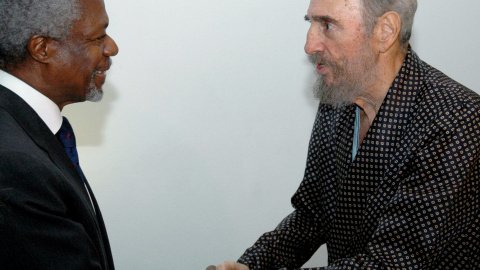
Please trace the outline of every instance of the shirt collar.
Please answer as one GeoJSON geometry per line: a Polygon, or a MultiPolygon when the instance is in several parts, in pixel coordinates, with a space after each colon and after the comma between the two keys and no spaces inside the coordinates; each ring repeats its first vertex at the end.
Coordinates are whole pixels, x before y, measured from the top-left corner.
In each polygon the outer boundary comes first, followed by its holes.
{"type": "Polygon", "coordinates": [[[52,132],[53,134],[57,133],[61,126],[63,121],[61,112],[57,105],[50,99],[21,80],[10,74],[0,69],[0,84],[7,88],[22,98],[38,115],[45,123],[52,132]]]}

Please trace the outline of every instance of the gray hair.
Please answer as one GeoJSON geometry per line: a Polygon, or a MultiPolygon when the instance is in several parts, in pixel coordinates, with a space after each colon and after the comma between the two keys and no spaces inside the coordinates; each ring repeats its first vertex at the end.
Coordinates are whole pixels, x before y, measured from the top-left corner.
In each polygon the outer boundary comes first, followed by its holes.
{"type": "Polygon", "coordinates": [[[81,18],[80,0],[0,0],[0,68],[5,69],[10,69],[15,68],[26,60],[27,50],[27,43],[30,38],[35,35],[40,35],[59,40],[64,40],[70,35],[73,24],[81,18]]]}
{"type": "Polygon", "coordinates": [[[402,45],[406,45],[410,39],[414,20],[414,16],[417,8],[417,0],[361,0],[363,7],[362,13],[364,22],[368,33],[372,33],[375,26],[378,18],[387,12],[391,11],[395,11],[400,15],[402,22],[401,30],[400,35],[400,40],[402,45]]]}

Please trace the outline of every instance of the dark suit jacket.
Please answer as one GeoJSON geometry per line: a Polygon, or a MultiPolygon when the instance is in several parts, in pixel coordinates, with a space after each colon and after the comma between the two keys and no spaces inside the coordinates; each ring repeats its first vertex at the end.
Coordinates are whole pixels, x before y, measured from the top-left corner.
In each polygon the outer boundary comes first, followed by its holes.
{"type": "Polygon", "coordinates": [[[275,230],[264,234],[238,261],[256,269],[298,268],[305,263],[320,245],[327,243],[329,266],[322,269],[480,269],[480,96],[456,82],[422,61],[410,50],[354,160],[352,163],[352,147],[355,112],[354,106],[338,109],[325,105],[320,105],[312,133],[304,178],[292,200],[295,211],[284,219],[275,230]]]}
{"type": "Polygon", "coordinates": [[[63,269],[68,270],[79,269],[115,269],[107,235],[99,207],[87,182],[95,210],[93,207],[82,179],[61,145],[56,138],[32,108],[14,93],[0,85],[0,269],[4,270],[37,269],[63,269]]]}

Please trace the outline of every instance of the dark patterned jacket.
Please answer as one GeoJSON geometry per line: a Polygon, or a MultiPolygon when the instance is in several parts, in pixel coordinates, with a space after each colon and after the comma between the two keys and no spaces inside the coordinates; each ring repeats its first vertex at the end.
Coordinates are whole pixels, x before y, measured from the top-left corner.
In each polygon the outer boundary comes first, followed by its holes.
{"type": "Polygon", "coordinates": [[[351,162],[355,105],[336,110],[328,105],[320,105],[311,138],[304,178],[292,201],[295,211],[284,219],[274,231],[265,233],[238,261],[254,269],[293,269],[301,267],[322,244],[327,243],[329,266],[316,269],[480,269],[480,167],[480,96],[456,82],[419,59],[413,51],[409,52],[360,148],[355,160],[351,162]]]}

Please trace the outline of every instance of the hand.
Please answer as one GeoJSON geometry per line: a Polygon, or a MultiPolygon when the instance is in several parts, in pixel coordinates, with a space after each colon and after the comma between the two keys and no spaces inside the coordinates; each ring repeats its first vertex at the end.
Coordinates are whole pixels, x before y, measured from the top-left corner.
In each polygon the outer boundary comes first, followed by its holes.
{"type": "MultiPolygon", "coordinates": [[[[225,262],[217,266],[216,269],[217,270],[251,270],[247,266],[242,264],[236,263],[232,261],[225,261],[225,262]]],[[[210,266],[206,269],[209,270],[213,270],[216,268],[214,268],[211,266],[210,266]]]]}

